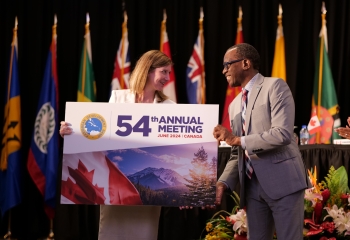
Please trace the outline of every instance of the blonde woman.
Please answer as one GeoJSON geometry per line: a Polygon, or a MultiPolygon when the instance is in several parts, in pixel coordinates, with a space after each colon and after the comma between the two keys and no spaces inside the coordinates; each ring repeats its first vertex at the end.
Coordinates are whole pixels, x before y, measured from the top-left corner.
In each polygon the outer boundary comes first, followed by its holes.
{"type": "MultiPolygon", "coordinates": [[[[143,103],[166,104],[174,104],[162,91],[165,85],[170,79],[170,73],[173,62],[165,54],[157,50],[152,50],[143,54],[137,63],[130,77],[130,89],[122,90],[113,90],[109,102],[112,103],[143,103]]],[[[113,239],[114,240],[156,240],[158,232],[158,225],[161,207],[159,206],[129,206],[101,205],[100,210],[99,240],[113,239]]],[[[62,137],[67,134],[71,134],[73,130],[69,127],[70,123],[61,122],[60,133],[62,137]]]]}

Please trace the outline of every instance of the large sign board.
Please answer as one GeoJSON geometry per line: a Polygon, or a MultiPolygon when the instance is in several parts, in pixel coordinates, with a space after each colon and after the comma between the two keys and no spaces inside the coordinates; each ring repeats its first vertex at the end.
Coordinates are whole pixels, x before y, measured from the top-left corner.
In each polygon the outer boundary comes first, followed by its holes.
{"type": "Polygon", "coordinates": [[[61,204],[137,205],[188,206],[201,206],[214,203],[217,168],[217,159],[218,143],[211,133],[218,122],[219,105],[181,104],[135,104],[67,102],[65,121],[71,124],[74,133],[64,136],[64,143],[61,188],[61,204]]]}

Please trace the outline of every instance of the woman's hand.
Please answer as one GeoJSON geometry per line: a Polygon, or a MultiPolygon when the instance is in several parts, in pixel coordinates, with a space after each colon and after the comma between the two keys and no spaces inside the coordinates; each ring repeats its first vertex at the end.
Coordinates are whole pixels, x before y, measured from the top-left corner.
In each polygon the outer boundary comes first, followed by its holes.
{"type": "Polygon", "coordinates": [[[346,127],[341,127],[334,129],[341,137],[348,139],[350,139],[350,129],[347,125],[346,127]]]}
{"type": "Polygon", "coordinates": [[[64,137],[64,135],[70,135],[73,131],[71,127],[70,128],[71,124],[64,121],[61,121],[60,124],[61,124],[60,128],[59,133],[61,136],[62,137],[64,137]]]}

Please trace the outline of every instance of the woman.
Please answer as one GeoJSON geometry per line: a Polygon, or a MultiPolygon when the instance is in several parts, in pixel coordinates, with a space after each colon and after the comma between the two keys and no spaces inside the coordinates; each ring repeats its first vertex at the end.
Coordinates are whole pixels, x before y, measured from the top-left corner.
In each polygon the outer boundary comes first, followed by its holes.
{"type": "MultiPolygon", "coordinates": [[[[162,91],[165,85],[170,79],[170,74],[172,63],[171,59],[161,52],[157,50],[151,50],[142,55],[138,61],[130,77],[130,89],[124,90],[113,90],[109,102],[112,103],[135,103],[174,104],[162,91]]],[[[118,240],[157,240],[158,226],[161,206],[122,206],[100,205],[100,212],[99,240],[111,239],[118,240]]],[[[60,133],[62,137],[67,134],[71,134],[72,130],[67,122],[61,122],[61,126],[60,133]]]]}
{"type": "Polygon", "coordinates": [[[348,139],[350,139],[350,117],[348,117],[347,120],[348,125],[345,127],[341,127],[334,129],[341,137],[348,139]]]}

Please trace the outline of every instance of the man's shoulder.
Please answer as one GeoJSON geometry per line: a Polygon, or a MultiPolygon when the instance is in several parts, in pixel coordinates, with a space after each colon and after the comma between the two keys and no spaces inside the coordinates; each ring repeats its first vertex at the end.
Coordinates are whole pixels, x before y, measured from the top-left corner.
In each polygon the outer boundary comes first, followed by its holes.
{"type": "Polygon", "coordinates": [[[261,76],[264,80],[263,79],[263,83],[274,84],[277,82],[286,83],[282,78],[274,77],[266,77],[262,75],[261,76]]]}

